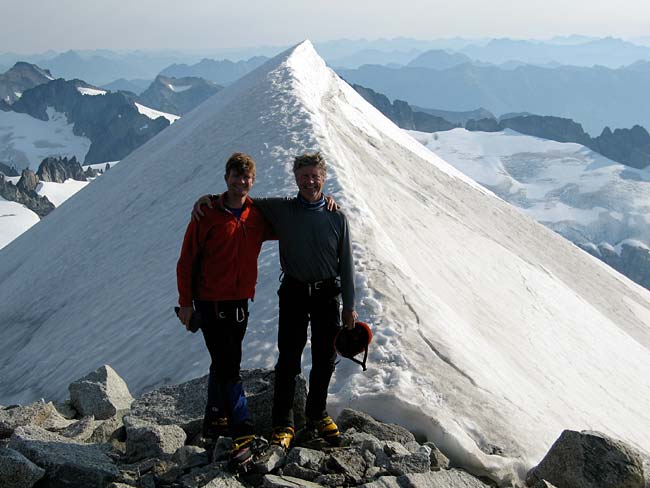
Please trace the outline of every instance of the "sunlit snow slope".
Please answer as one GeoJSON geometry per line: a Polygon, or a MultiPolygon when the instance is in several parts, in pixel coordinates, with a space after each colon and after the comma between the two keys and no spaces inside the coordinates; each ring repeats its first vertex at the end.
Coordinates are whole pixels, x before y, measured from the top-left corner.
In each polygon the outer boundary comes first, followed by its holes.
{"type": "MultiPolygon", "coordinates": [[[[391,123],[325,66],[308,41],[274,58],[213,97],[142,146],[120,164],[0,252],[0,371],[0,404],[65,395],[67,383],[103,363],[112,364],[136,393],[161,383],[180,381],[206,373],[209,359],[201,338],[184,332],[171,311],[176,302],[175,265],[192,202],[199,194],[223,190],[223,163],[234,150],[250,152],[258,162],[256,195],[287,195],[295,192],[290,169],[292,155],[320,148],[330,163],[328,189],[342,204],[351,221],[357,267],[358,311],[376,330],[367,373],[345,359],[338,367],[330,399],[333,414],[346,405],[361,408],[384,420],[400,421],[430,438],[458,464],[501,481],[517,475],[539,459],[564,428],[596,429],[614,434],[650,452],[650,328],[650,294],[472,182],[391,123]]],[[[245,345],[244,366],[272,366],[275,361],[276,309],[279,268],[276,244],[263,250],[258,288],[245,345]]]]}
{"type": "Polygon", "coordinates": [[[416,139],[461,171],[485,186],[507,201],[517,206],[526,214],[578,244],[593,247],[607,243],[612,247],[624,242],[629,245],[650,246],[650,169],[639,170],[615,162],[579,144],[557,142],[520,134],[510,130],[499,132],[472,132],[459,128],[447,132],[429,133],[409,131],[416,139]]]}

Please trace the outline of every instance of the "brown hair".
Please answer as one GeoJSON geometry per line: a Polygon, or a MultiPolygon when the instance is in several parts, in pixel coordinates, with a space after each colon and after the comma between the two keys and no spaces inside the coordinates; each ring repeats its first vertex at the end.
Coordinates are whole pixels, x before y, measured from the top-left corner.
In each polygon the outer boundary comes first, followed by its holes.
{"type": "Polygon", "coordinates": [[[236,172],[236,173],[241,174],[248,172],[255,178],[256,172],[256,166],[254,161],[251,156],[240,152],[236,152],[231,155],[226,164],[225,171],[225,175],[228,176],[232,170],[236,172]]]}
{"type": "Polygon", "coordinates": [[[327,169],[325,160],[319,151],[314,153],[305,153],[301,155],[295,157],[294,162],[293,169],[294,173],[300,168],[306,166],[313,166],[322,171],[322,175],[326,175],[327,169]]]}

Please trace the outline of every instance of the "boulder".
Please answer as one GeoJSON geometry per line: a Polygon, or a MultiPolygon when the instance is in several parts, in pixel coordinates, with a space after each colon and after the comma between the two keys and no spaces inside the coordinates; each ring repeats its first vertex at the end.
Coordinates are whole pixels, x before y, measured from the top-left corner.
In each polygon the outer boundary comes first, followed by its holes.
{"type": "Polygon", "coordinates": [[[299,465],[296,463],[287,463],[282,469],[282,475],[303,479],[304,480],[313,481],[321,475],[320,471],[313,470],[299,465]]]}
{"type": "Polygon", "coordinates": [[[558,488],[553,485],[545,480],[539,480],[531,487],[534,488],[558,488]]]}
{"type": "Polygon", "coordinates": [[[130,408],[133,399],[124,380],[108,365],[104,365],[93,372],[69,385],[70,399],[74,408],[83,416],[93,416],[99,420],[107,419],[130,408]]]}
{"type": "MultiPolygon", "coordinates": [[[[132,406],[130,415],[132,419],[137,419],[161,425],[177,425],[183,428],[187,433],[189,438],[193,438],[200,432],[207,399],[207,384],[208,376],[177,385],[169,385],[150,392],[137,399],[132,406]]],[[[258,369],[240,371],[249,407],[255,426],[255,431],[270,439],[272,423],[270,406],[273,400],[274,370],[258,369]]],[[[297,381],[294,403],[295,423],[297,430],[305,425],[304,409],[306,398],[306,381],[301,374],[297,381]]]]}
{"type": "Polygon", "coordinates": [[[213,449],[212,454],[212,461],[226,461],[229,459],[233,444],[233,440],[228,437],[219,437],[216,442],[213,449]]]}
{"type": "Polygon", "coordinates": [[[180,448],[184,445],[187,437],[185,431],[176,425],[160,425],[139,421],[133,422],[128,415],[124,419],[126,430],[126,457],[133,461],[148,458],[161,458],[170,457],[180,448]]]}
{"type": "Polygon", "coordinates": [[[318,471],[320,470],[325,460],[326,455],[323,452],[311,449],[300,447],[295,447],[289,451],[286,460],[287,464],[294,463],[302,467],[313,470],[318,471]]]}
{"type": "Polygon", "coordinates": [[[264,476],[262,487],[265,488],[322,488],[323,485],[316,483],[288,476],[270,475],[268,474],[264,476]]]}
{"type": "Polygon", "coordinates": [[[187,469],[200,466],[204,466],[210,463],[208,452],[204,449],[196,446],[186,445],[179,448],[174,454],[172,460],[184,468],[187,469]]]}
{"type": "Polygon", "coordinates": [[[229,473],[221,473],[212,479],[206,484],[201,486],[201,488],[246,488],[235,476],[229,473]]]}
{"type": "Polygon", "coordinates": [[[32,425],[41,427],[48,430],[61,430],[74,423],[61,416],[52,403],[37,402],[29,405],[9,407],[0,411],[0,438],[5,438],[10,437],[15,429],[21,426],[32,425]]]}
{"type": "Polygon", "coordinates": [[[419,453],[413,454],[409,453],[408,455],[396,455],[391,457],[386,465],[386,469],[392,474],[399,476],[414,473],[425,473],[430,471],[430,461],[428,453],[419,453]]]}
{"type": "MultiPolygon", "coordinates": [[[[189,473],[182,476],[175,481],[183,488],[203,488],[207,486],[219,486],[218,484],[212,485],[207,485],[212,481],[227,483],[231,481],[231,480],[236,481],[232,475],[227,472],[227,462],[221,462],[217,463],[212,463],[203,467],[192,469],[189,473]]],[[[233,488],[240,488],[240,485],[232,485],[233,488]]]]}
{"type": "Polygon", "coordinates": [[[284,464],[286,457],[285,450],[279,446],[270,446],[262,455],[253,460],[251,471],[258,474],[266,474],[272,472],[284,464]]]}
{"type": "Polygon", "coordinates": [[[116,416],[102,421],[95,421],[96,427],[91,436],[88,442],[97,443],[110,443],[116,445],[118,445],[126,440],[126,435],[123,421],[121,416],[116,416]]]}
{"type": "Polygon", "coordinates": [[[529,471],[526,482],[529,487],[543,480],[560,487],[585,488],[645,488],[642,458],[636,450],[622,442],[597,432],[564,430],[540,464],[529,471]]]}
{"type": "Polygon", "coordinates": [[[326,462],[327,472],[331,474],[342,474],[348,482],[355,485],[361,483],[367,467],[364,459],[360,453],[354,449],[346,450],[334,451],[327,457],[326,462]]]}
{"type": "Polygon", "coordinates": [[[314,482],[321,485],[333,488],[340,487],[345,485],[348,479],[344,474],[323,474],[316,478],[314,482]]]}
{"type": "Polygon", "coordinates": [[[12,449],[5,448],[0,450],[0,480],[4,488],[30,488],[45,475],[45,471],[33,463],[19,452],[12,449]]]}
{"type": "Polygon", "coordinates": [[[9,447],[19,452],[46,471],[44,479],[44,486],[51,488],[79,488],[102,487],[112,481],[116,481],[120,471],[107,455],[106,449],[101,446],[79,443],[36,426],[26,426],[16,428],[11,438],[9,447]]]}
{"type": "Polygon", "coordinates": [[[357,432],[364,432],[372,435],[380,440],[395,441],[404,444],[415,440],[414,435],[409,431],[403,427],[398,425],[380,422],[365,413],[346,408],[339,415],[337,422],[339,429],[346,430],[353,427],[357,432]]]}
{"type": "Polygon", "coordinates": [[[422,445],[429,449],[430,468],[433,470],[448,469],[450,465],[450,461],[437,447],[433,442],[426,442],[422,445]]]}
{"type": "Polygon", "coordinates": [[[60,432],[60,435],[81,442],[88,442],[91,438],[97,426],[93,416],[83,417],[83,418],[67,427],[60,432]]]}
{"type": "Polygon", "coordinates": [[[466,472],[461,470],[451,469],[453,470],[443,470],[435,472],[409,474],[397,477],[385,476],[378,479],[372,482],[361,485],[362,488],[466,488],[489,488],[489,486],[466,472]]]}

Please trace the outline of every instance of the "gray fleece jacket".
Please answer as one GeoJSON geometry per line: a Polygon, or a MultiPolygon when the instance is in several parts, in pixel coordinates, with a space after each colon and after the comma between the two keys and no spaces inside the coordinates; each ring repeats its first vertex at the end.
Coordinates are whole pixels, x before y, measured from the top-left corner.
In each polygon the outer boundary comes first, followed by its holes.
{"type": "Polygon", "coordinates": [[[348,220],[342,211],[330,212],[323,207],[315,209],[309,208],[295,198],[255,198],[254,203],[268,220],[279,240],[280,259],[283,272],[301,282],[313,282],[340,276],[341,282],[343,307],[347,310],[354,310],[355,298],[354,269],[348,220]]]}

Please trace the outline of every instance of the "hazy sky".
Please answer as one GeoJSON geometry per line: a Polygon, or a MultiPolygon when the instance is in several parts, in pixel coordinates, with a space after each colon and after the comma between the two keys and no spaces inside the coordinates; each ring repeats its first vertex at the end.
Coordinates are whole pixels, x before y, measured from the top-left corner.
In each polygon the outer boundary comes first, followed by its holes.
{"type": "Polygon", "coordinates": [[[371,1],[333,0],[319,2],[292,0],[249,0],[244,2],[215,0],[0,0],[0,52],[36,52],[51,49],[57,50],[106,48],[113,49],[200,49],[292,44],[309,37],[314,42],[337,39],[412,37],[422,39],[453,37],[477,38],[482,37],[545,38],[557,35],[578,34],[629,38],[650,34],[650,9],[647,0],[547,0],[543,1],[521,0],[375,0],[371,1]]]}

